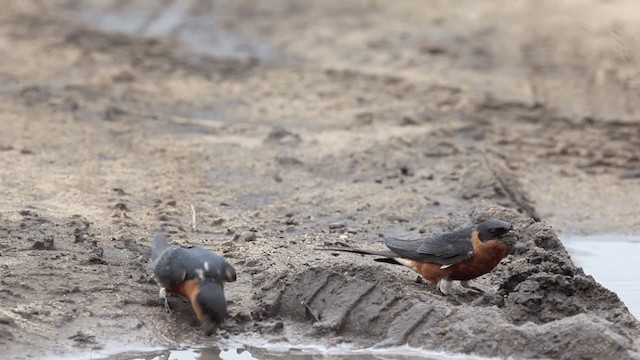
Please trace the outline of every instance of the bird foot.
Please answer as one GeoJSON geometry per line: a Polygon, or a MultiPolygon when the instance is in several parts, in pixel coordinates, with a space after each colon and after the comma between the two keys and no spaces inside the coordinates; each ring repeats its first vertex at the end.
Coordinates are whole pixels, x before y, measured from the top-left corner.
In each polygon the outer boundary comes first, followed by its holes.
{"type": "Polygon", "coordinates": [[[462,287],[466,288],[467,289],[472,290],[481,294],[484,294],[485,292],[485,291],[481,289],[476,287],[469,284],[469,281],[461,281],[460,283],[462,287]]]}
{"type": "Polygon", "coordinates": [[[163,299],[164,304],[164,308],[167,313],[171,314],[173,311],[169,303],[166,288],[162,287],[161,287],[159,292],[159,296],[162,300],[163,299]]]}
{"type": "Polygon", "coordinates": [[[456,295],[452,294],[448,294],[446,297],[448,301],[456,305],[462,305],[465,303],[461,300],[456,295]]]}
{"type": "Polygon", "coordinates": [[[174,312],[173,311],[169,303],[167,298],[165,298],[164,301],[164,308],[166,312],[170,314],[174,312]]]}

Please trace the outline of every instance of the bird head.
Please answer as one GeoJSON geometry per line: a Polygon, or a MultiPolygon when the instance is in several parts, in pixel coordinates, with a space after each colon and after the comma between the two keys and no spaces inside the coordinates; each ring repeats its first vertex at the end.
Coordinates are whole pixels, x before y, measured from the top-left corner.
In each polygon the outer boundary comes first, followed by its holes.
{"type": "Polygon", "coordinates": [[[513,229],[512,225],[508,222],[500,220],[489,220],[476,225],[476,229],[478,232],[478,236],[479,240],[483,242],[490,240],[502,240],[504,241],[509,239],[508,235],[511,231],[513,229]]]}
{"type": "Polygon", "coordinates": [[[199,284],[199,291],[196,297],[196,300],[202,312],[202,316],[201,320],[206,332],[210,333],[212,331],[212,327],[223,322],[228,317],[227,304],[222,286],[214,281],[204,281],[199,284]]]}

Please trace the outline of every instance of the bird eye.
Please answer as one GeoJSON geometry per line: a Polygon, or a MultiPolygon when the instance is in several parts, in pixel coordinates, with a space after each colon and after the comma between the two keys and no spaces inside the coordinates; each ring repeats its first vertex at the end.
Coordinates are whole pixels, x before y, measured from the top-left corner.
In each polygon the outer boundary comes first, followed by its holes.
{"type": "Polygon", "coordinates": [[[489,229],[489,234],[492,236],[497,236],[498,234],[498,230],[494,228],[493,229],[489,229]]]}

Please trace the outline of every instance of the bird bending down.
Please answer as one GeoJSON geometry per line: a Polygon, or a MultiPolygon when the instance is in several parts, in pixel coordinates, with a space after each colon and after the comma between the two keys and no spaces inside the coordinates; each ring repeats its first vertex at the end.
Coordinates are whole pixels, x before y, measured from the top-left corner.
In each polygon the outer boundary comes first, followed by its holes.
{"type": "Polygon", "coordinates": [[[512,239],[508,235],[512,229],[512,225],[508,222],[497,220],[491,220],[449,233],[431,236],[425,238],[413,240],[404,240],[393,238],[385,238],[384,243],[391,250],[387,251],[373,251],[354,248],[344,244],[340,247],[318,248],[322,250],[348,252],[382,257],[373,260],[380,262],[403,265],[419,273],[422,278],[438,287],[443,294],[448,295],[453,280],[461,281],[461,285],[467,288],[472,288],[468,282],[493,270],[503,258],[508,255],[512,239]]]}
{"type": "Polygon", "coordinates": [[[210,335],[216,323],[221,323],[228,316],[227,305],[223,290],[225,282],[232,282],[236,280],[236,273],[234,268],[221,257],[201,247],[193,246],[169,245],[166,236],[158,233],[153,240],[152,255],[154,274],[156,280],[161,287],[160,296],[164,299],[166,311],[170,310],[165,291],[180,294],[189,300],[197,317],[201,322],[206,333],[210,335]]]}

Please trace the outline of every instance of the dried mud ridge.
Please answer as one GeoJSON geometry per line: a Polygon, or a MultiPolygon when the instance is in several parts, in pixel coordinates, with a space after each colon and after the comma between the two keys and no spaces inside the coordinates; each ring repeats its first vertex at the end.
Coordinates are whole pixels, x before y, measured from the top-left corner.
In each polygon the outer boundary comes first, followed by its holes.
{"type": "Polygon", "coordinates": [[[259,287],[255,297],[261,299],[263,312],[257,316],[290,319],[305,325],[307,332],[319,336],[341,336],[348,340],[363,341],[375,346],[389,346],[407,344],[417,347],[492,356],[571,358],[630,358],[639,356],[633,342],[640,334],[638,321],[631,315],[616,294],[601,286],[572,263],[562,244],[549,226],[496,206],[476,210],[471,216],[474,222],[494,218],[506,219],[513,222],[522,240],[512,254],[490,274],[476,281],[486,292],[481,294],[458,287],[453,288],[458,301],[441,296],[432,285],[414,283],[412,271],[399,276],[383,264],[361,265],[361,260],[354,264],[354,256],[328,254],[328,263],[291,273],[275,274],[271,284],[259,287]]]}

